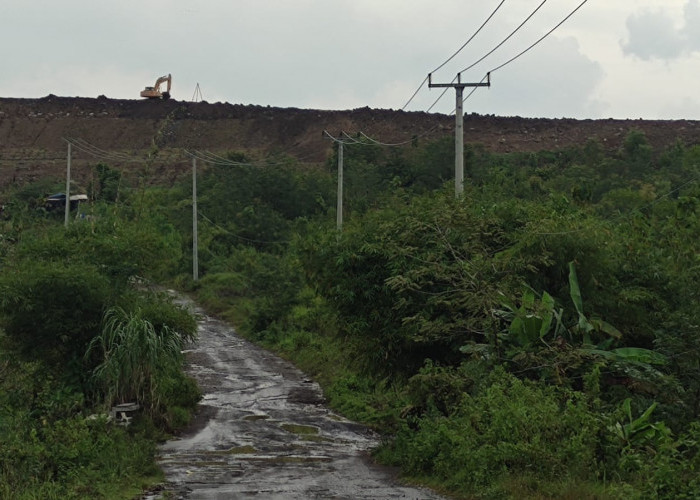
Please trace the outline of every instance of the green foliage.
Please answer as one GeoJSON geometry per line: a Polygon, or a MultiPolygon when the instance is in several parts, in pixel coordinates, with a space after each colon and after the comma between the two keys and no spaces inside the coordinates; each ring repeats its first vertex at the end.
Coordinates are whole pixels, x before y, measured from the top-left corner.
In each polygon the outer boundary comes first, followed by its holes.
{"type": "Polygon", "coordinates": [[[154,221],[149,222],[117,221],[112,216],[105,214],[95,224],[81,221],[70,226],[67,231],[58,225],[50,228],[39,228],[35,231],[25,231],[21,240],[14,250],[14,259],[33,262],[39,261],[93,266],[110,279],[115,286],[125,287],[132,277],[145,275],[158,276],[164,268],[180,257],[180,241],[172,232],[172,228],[158,224],[154,221]]]}
{"type": "Polygon", "coordinates": [[[274,247],[290,239],[288,221],[322,214],[332,202],[334,191],[332,180],[329,176],[300,167],[288,160],[281,159],[278,164],[268,167],[258,167],[247,164],[223,167],[213,166],[205,171],[199,183],[200,188],[203,193],[199,201],[199,206],[205,217],[217,226],[210,245],[215,253],[225,253],[228,248],[249,244],[258,248],[274,247]]]}
{"type": "Polygon", "coordinates": [[[54,369],[63,370],[81,358],[88,344],[99,331],[102,314],[113,297],[109,280],[94,267],[85,265],[63,265],[53,262],[27,262],[13,272],[6,270],[0,277],[0,311],[4,330],[24,355],[50,363],[54,369]]]}
{"type": "MultiPolygon", "coordinates": [[[[98,204],[89,219],[78,220],[65,229],[58,220],[53,221],[28,205],[20,211],[21,197],[3,222],[0,249],[0,437],[0,498],[132,498],[161,478],[154,463],[155,439],[164,436],[161,429],[173,430],[185,424],[200,395],[194,383],[183,374],[179,348],[167,363],[165,343],[158,344],[163,351],[155,354],[147,334],[140,339],[144,345],[130,347],[146,355],[141,361],[157,360],[158,367],[146,377],[131,365],[119,367],[132,370],[133,380],[118,380],[117,386],[99,386],[89,376],[99,363],[102,374],[119,372],[104,359],[128,359],[116,333],[107,345],[113,358],[95,349],[85,358],[85,352],[100,334],[104,312],[118,305],[129,311],[140,311],[139,320],[161,334],[178,328],[182,339],[193,339],[195,324],[192,317],[161,295],[136,290],[142,276],[162,276],[162,271],[180,257],[180,240],[166,221],[156,215],[136,222],[98,204]],[[106,421],[105,417],[89,414],[105,409],[117,395],[130,398],[128,384],[140,385],[147,378],[148,401],[140,401],[148,409],[128,433],[106,421]]],[[[131,328],[130,332],[149,333],[148,328],[131,328]]]]}
{"type": "Polygon", "coordinates": [[[195,316],[187,309],[177,304],[173,296],[165,292],[146,290],[126,291],[120,298],[120,305],[126,310],[139,310],[139,316],[150,323],[156,331],[161,331],[167,328],[176,332],[184,342],[191,342],[196,340],[197,325],[195,316]]]}
{"type": "Polygon", "coordinates": [[[631,399],[627,398],[623,402],[621,407],[625,417],[625,421],[621,422],[617,422],[609,429],[622,444],[623,450],[628,450],[632,448],[641,448],[647,446],[657,448],[670,438],[671,432],[663,422],[651,423],[651,416],[658,404],[654,403],[637,418],[633,418],[631,407],[631,399]]]}
{"type": "Polygon", "coordinates": [[[479,383],[480,389],[471,395],[463,393],[459,404],[449,417],[429,413],[407,423],[406,427],[398,433],[395,440],[379,454],[382,458],[401,465],[408,475],[419,477],[437,477],[452,490],[464,494],[476,494],[481,491],[496,488],[506,475],[533,475],[543,479],[574,478],[588,477],[596,468],[596,436],[602,425],[590,411],[585,400],[574,394],[559,391],[538,384],[523,382],[497,369],[490,377],[488,383],[479,383]]]}
{"type": "Polygon", "coordinates": [[[115,203],[118,199],[122,181],[122,173],[116,170],[103,163],[98,163],[95,168],[95,172],[97,176],[97,180],[91,190],[93,198],[115,203]]]}
{"type": "MultiPolygon", "coordinates": [[[[563,308],[556,308],[554,298],[545,291],[540,299],[536,298],[534,290],[526,289],[522,296],[520,305],[516,306],[509,302],[508,298],[503,296],[503,309],[494,309],[494,314],[508,323],[508,340],[522,348],[531,347],[550,334],[555,338],[562,335],[565,329],[562,322],[563,308]]],[[[464,353],[467,349],[461,348],[464,353]]]]}
{"type": "MultiPolygon", "coordinates": [[[[697,498],[700,397],[700,321],[696,241],[700,232],[697,146],[678,144],[657,152],[640,131],[631,130],[616,152],[593,140],[566,150],[495,154],[480,145],[466,145],[467,184],[464,199],[454,201],[451,184],[454,150],[451,138],[429,143],[416,139],[409,148],[385,150],[360,137],[345,149],[346,215],[343,234],[332,229],[337,158],[331,157],[324,172],[281,157],[274,167],[254,168],[243,154],[230,154],[236,167],[209,167],[200,172],[200,282],[181,278],[191,270],[191,211],[189,178],[172,188],[142,189],[137,199],[119,188],[119,174],[105,165],[96,170],[95,195],[110,204],[95,204],[92,218],[65,230],[33,207],[52,189],[17,191],[0,229],[1,284],[13,298],[0,298],[5,323],[15,316],[29,317],[38,303],[47,304],[46,315],[62,318],[71,302],[63,297],[47,300],[22,283],[53,274],[77,288],[76,274],[91,290],[106,282],[108,293],[82,312],[119,307],[124,311],[94,344],[86,365],[102,364],[103,385],[90,394],[45,367],[48,357],[0,372],[6,381],[0,400],[14,433],[31,443],[29,429],[53,426],[55,419],[71,422],[61,435],[81,443],[86,431],[77,418],[112,388],[136,384],[124,398],[144,397],[156,423],[169,430],[185,424],[199,393],[164,343],[159,356],[148,350],[178,330],[180,342],[193,334],[191,317],[157,296],[133,292],[134,277],[179,278],[213,311],[235,322],[241,331],[292,358],[324,384],[326,395],[335,407],[397,436],[379,455],[411,474],[452,493],[483,498],[697,498]]],[[[35,447],[14,477],[47,467],[37,456],[53,457],[70,472],[77,459],[53,440],[49,448],[35,447]]],[[[83,341],[101,331],[75,319],[83,341]]],[[[9,328],[3,349],[19,345],[18,329],[9,328]]],[[[57,496],[44,481],[34,490],[57,496]]],[[[82,373],[78,362],[68,371],[82,373]]]]}
{"type": "Polygon", "coordinates": [[[230,319],[236,320],[237,325],[243,332],[260,334],[260,337],[278,321],[282,320],[296,304],[298,294],[303,285],[302,276],[296,260],[292,255],[281,255],[260,251],[250,247],[243,247],[231,251],[231,256],[219,263],[220,272],[212,272],[204,276],[198,286],[198,297],[218,312],[222,312],[230,319]]]}
{"type": "Polygon", "coordinates": [[[512,263],[489,259],[505,243],[493,214],[476,214],[472,206],[457,202],[447,196],[417,198],[411,206],[397,204],[391,208],[366,216],[360,223],[351,225],[338,240],[333,233],[321,234],[305,248],[304,264],[319,292],[337,309],[345,321],[348,338],[373,370],[383,370],[396,374],[413,374],[428,357],[441,361],[459,359],[458,348],[471,338],[482,341],[494,323],[490,313],[497,301],[499,290],[507,290],[515,284],[506,271],[512,263]]]}
{"type": "Polygon", "coordinates": [[[86,402],[81,393],[59,381],[39,362],[25,363],[0,351],[0,468],[0,496],[6,498],[130,498],[139,493],[145,477],[151,476],[157,482],[159,473],[153,462],[155,443],[142,434],[129,434],[119,427],[108,424],[105,416],[86,416],[86,402]]]}
{"type": "MultiPolygon", "coordinates": [[[[521,487],[532,493],[575,491],[576,484],[591,492],[583,497],[642,498],[650,492],[662,496],[669,474],[679,470],[686,484],[676,490],[691,496],[694,488],[685,471],[697,453],[684,437],[675,438],[660,431],[698,418],[696,330],[696,256],[689,244],[698,234],[695,194],[688,190],[677,200],[661,195],[683,184],[683,169],[689,170],[693,156],[679,143],[658,156],[640,132],[632,131],[619,151],[610,153],[594,141],[570,150],[496,156],[477,146],[468,147],[469,176],[479,184],[457,202],[448,194],[428,191],[440,184],[439,175],[422,179],[417,172],[440,171],[451,164],[449,141],[401,154],[346,148],[346,175],[361,174],[365,183],[352,181],[351,214],[342,234],[316,227],[298,237],[307,289],[317,292],[328,313],[317,317],[310,302],[299,302],[257,333],[257,337],[324,373],[324,361],[334,368],[340,355],[351,372],[332,377],[327,391],[335,405],[353,415],[392,429],[404,425],[392,451],[381,455],[417,475],[457,491],[487,497],[515,496],[521,487]],[[615,424],[628,425],[653,406],[659,437],[626,451],[614,432],[615,424]],[[491,429],[479,419],[486,414],[493,423],[517,421],[523,411],[534,426],[523,433],[491,429]],[[379,385],[371,380],[387,380],[406,389],[388,404],[374,392],[379,385]],[[511,372],[508,388],[487,374],[498,365],[511,372]],[[632,413],[623,419],[619,404],[629,398],[632,413]],[[448,466],[470,464],[462,474],[448,466]],[[670,170],[668,180],[655,169],[661,166],[670,170]],[[617,478],[597,488],[597,479],[617,478]],[[487,395],[499,403],[487,407],[487,395]],[[640,479],[654,477],[649,487],[640,479]],[[503,418],[492,408],[503,408],[503,418]]],[[[239,305],[238,313],[251,317],[259,306],[245,297],[246,276],[236,272],[236,293],[230,295],[239,305]]]]}

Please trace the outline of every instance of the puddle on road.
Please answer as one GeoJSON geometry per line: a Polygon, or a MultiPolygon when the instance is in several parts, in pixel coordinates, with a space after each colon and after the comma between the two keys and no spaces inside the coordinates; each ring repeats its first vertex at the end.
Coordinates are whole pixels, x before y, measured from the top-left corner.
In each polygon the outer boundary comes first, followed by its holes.
{"type": "Polygon", "coordinates": [[[304,436],[309,435],[317,435],[319,432],[319,428],[312,426],[301,425],[295,424],[282,424],[280,427],[284,430],[291,433],[304,436]]]}

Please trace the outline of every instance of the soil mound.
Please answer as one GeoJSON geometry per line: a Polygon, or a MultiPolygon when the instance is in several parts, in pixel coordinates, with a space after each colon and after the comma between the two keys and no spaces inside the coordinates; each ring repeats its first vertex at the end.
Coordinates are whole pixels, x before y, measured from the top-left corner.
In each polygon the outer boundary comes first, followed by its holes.
{"type": "MultiPolygon", "coordinates": [[[[101,161],[135,170],[146,161],[153,172],[153,182],[178,175],[188,169],[192,158],[187,152],[204,151],[218,154],[230,151],[244,152],[252,159],[264,158],[276,153],[284,153],[310,163],[323,163],[327,158],[333,145],[324,132],[337,136],[344,132],[353,136],[362,133],[382,143],[409,143],[413,140],[429,140],[454,134],[454,118],[448,115],[365,108],[340,111],[331,111],[219,103],[148,100],[116,100],[101,96],[96,98],[61,97],[51,95],[38,99],[0,98],[0,186],[32,181],[43,176],[58,175],[65,169],[67,138],[78,142],[71,152],[79,175],[81,167],[101,161]]],[[[618,148],[629,131],[635,129],[643,131],[652,145],[662,147],[680,140],[686,144],[700,143],[700,121],[686,121],[537,119],[470,114],[465,116],[465,143],[481,143],[486,149],[496,152],[520,152],[562,149],[594,138],[609,149],[618,148]]]]}

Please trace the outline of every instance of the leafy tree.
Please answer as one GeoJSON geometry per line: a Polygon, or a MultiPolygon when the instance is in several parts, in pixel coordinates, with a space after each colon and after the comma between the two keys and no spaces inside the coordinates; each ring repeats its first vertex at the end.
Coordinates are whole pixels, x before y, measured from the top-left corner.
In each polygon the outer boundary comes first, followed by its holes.
{"type": "Polygon", "coordinates": [[[88,344],[99,331],[102,314],[113,299],[112,291],[109,280],[94,267],[83,265],[70,265],[47,262],[25,264],[13,272],[5,271],[0,278],[0,311],[3,329],[26,357],[47,361],[53,369],[63,371],[79,362],[88,344]]]}

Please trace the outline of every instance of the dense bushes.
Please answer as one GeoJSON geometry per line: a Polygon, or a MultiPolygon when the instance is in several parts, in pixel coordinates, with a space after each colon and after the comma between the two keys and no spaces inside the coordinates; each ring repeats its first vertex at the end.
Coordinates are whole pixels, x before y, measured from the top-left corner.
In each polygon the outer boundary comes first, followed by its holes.
{"type": "Polygon", "coordinates": [[[383,455],[403,467],[409,474],[420,477],[437,477],[452,490],[468,493],[490,487],[508,475],[537,477],[545,479],[588,478],[595,473],[597,437],[603,426],[601,420],[593,415],[582,396],[539,384],[520,380],[501,370],[497,370],[480,382],[473,394],[465,392],[447,415],[434,408],[428,408],[422,416],[407,419],[389,450],[384,450],[383,455]]]}
{"type": "Polygon", "coordinates": [[[49,363],[53,369],[61,370],[80,361],[91,339],[99,332],[103,311],[113,298],[109,279],[90,265],[67,265],[50,262],[26,262],[13,271],[6,270],[0,280],[0,311],[4,317],[3,326],[6,333],[26,356],[49,363]]]}
{"type": "Polygon", "coordinates": [[[173,245],[172,232],[160,220],[132,220],[113,217],[105,210],[99,218],[78,220],[67,229],[37,213],[23,212],[21,221],[11,217],[6,223],[14,239],[4,245],[0,273],[0,460],[0,498],[131,498],[139,494],[143,487],[160,479],[154,463],[155,443],[165,432],[185,425],[200,395],[196,385],[182,373],[182,343],[194,338],[196,324],[191,314],[176,306],[169,297],[139,287],[140,276],[158,275],[164,265],[180,256],[179,240],[173,245]],[[114,402],[136,401],[144,409],[128,431],[108,421],[106,412],[114,402]]]}

